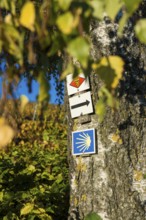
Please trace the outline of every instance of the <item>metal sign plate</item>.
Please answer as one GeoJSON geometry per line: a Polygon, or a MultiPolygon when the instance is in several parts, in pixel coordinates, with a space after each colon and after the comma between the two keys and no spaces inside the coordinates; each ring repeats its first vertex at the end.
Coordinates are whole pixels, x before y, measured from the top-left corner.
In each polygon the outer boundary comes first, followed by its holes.
{"type": "Polygon", "coordinates": [[[72,132],[72,154],[75,155],[93,154],[97,153],[96,152],[95,135],[95,129],[93,128],[91,129],[90,129],[79,131],[72,132]]]}
{"type": "Polygon", "coordinates": [[[71,95],[76,93],[82,91],[86,90],[90,88],[89,82],[89,78],[87,78],[89,77],[85,78],[84,74],[79,74],[78,77],[77,76],[74,80],[73,78],[73,74],[69,74],[71,75],[67,75],[66,79],[67,81],[67,85],[68,95],[71,95]]]}
{"type": "Polygon", "coordinates": [[[93,107],[91,97],[91,92],[85,92],[85,93],[69,98],[70,109],[71,113],[71,117],[73,118],[88,114],[93,113],[93,107]]]}

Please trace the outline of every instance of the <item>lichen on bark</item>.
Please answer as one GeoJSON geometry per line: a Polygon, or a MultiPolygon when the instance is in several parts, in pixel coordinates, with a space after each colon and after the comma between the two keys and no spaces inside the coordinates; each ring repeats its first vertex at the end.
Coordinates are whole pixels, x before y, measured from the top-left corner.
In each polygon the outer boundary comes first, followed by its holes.
{"type": "MultiPolygon", "coordinates": [[[[143,174],[146,170],[146,150],[145,141],[146,137],[145,132],[145,105],[145,64],[146,50],[144,46],[139,43],[135,37],[133,29],[134,20],[130,19],[124,30],[123,38],[117,37],[117,24],[113,23],[106,17],[102,23],[92,22],[91,31],[91,37],[93,44],[91,53],[96,61],[103,56],[112,55],[110,54],[119,55],[125,60],[125,69],[123,74],[123,78],[119,85],[117,95],[119,99],[119,109],[114,112],[108,107],[103,123],[99,123],[96,113],[91,115],[91,122],[83,124],[81,124],[79,119],[74,120],[69,117],[69,151],[71,194],[69,216],[70,220],[75,220],[84,219],[87,214],[91,212],[95,212],[99,214],[103,220],[145,220],[145,211],[146,195],[146,182],[143,174]],[[76,129],[81,130],[91,128],[96,128],[97,137],[96,141],[97,147],[97,154],[84,157],[79,156],[77,157],[71,155],[71,132],[74,126],[76,122],[76,129]]],[[[98,98],[98,91],[101,85],[98,76],[93,73],[90,78],[93,101],[95,105],[98,98]]],[[[140,10],[145,10],[144,7],[140,10]]]]}

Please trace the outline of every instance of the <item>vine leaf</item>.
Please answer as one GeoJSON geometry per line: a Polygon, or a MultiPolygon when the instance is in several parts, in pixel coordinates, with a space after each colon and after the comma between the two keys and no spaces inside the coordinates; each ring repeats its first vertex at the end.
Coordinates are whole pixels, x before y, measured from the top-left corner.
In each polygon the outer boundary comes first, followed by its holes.
{"type": "Polygon", "coordinates": [[[25,3],[25,4],[21,10],[20,19],[20,24],[26,28],[32,31],[34,31],[35,14],[35,8],[33,3],[32,2],[29,2],[25,3]]]}

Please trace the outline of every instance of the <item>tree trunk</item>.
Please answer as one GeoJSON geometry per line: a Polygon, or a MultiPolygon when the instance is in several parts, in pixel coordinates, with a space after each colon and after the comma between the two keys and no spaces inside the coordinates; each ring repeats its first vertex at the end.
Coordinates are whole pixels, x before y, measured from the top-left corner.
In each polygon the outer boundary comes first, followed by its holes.
{"type": "MultiPolygon", "coordinates": [[[[102,56],[113,54],[122,56],[125,62],[124,76],[118,89],[119,105],[118,111],[114,112],[108,108],[104,119],[102,123],[100,123],[96,114],[91,114],[88,119],[88,123],[82,123],[81,117],[75,119],[71,119],[70,112],[68,103],[69,125],[69,136],[68,140],[69,152],[70,176],[70,201],[69,220],[75,220],[84,219],[87,214],[91,212],[97,213],[104,220],[145,220],[146,190],[146,144],[145,99],[145,79],[146,57],[145,48],[137,42],[134,36],[132,21],[129,22],[121,39],[117,38],[117,25],[111,22],[106,18],[102,23],[92,23],[91,37],[93,42],[92,55],[96,61],[102,56]],[[97,154],[82,156],[73,156],[71,148],[72,142],[71,132],[74,131],[87,129],[90,128],[96,128],[96,134],[97,154]]],[[[95,107],[98,96],[98,92],[101,83],[97,75],[93,73],[90,79],[91,83],[92,99],[95,107]]],[[[86,120],[87,116],[82,116],[86,120]]]]}

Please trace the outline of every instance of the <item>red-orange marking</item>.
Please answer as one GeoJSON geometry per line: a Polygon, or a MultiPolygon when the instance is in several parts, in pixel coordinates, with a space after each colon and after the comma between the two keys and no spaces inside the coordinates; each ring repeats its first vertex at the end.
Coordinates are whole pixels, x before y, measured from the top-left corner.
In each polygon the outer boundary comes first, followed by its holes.
{"type": "Polygon", "coordinates": [[[79,77],[75,78],[70,84],[72,86],[76,88],[79,88],[81,85],[85,80],[85,78],[79,77]]]}

